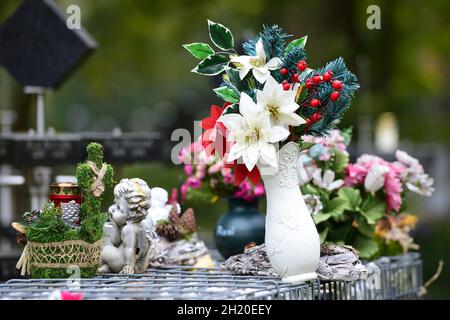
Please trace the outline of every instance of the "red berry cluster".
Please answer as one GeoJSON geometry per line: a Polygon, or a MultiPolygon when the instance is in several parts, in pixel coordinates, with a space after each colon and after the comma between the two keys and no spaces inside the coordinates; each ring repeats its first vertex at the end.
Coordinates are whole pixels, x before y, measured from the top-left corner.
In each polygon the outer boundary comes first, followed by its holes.
{"type": "MultiPolygon", "coordinates": [[[[307,62],[303,60],[299,60],[297,64],[297,68],[300,72],[300,73],[304,71],[307,67],[307,62]]],[[[293,84],[298,83],[300,82],[299,73],[296,73],[292,74],[291,79],[290,79],[293,84]]],[[[282,81],[282,86],[285,91],[291,89],[291,84],[286,80],[282,81]]],[[[280,74],[284,77],[288,75],[289,71],[287,68],[281,68],[280,70],[280,74]]]]}
{"type": "MultiPolygon", "coordinates": [[[[321,75],[316,74],[305,82],[305,86],[311,93],[315,86],[327,82],[331,82],[331,85],[334,90],[329,96],[331,101],[336,101],[340,98],[340,94],[339,90],[343,89],[343,85],[341,81],[332,79],[333,73],[330,69],[321,75]]],[[[311,117],[307,119],[307,126],[320,120],[322,116],[320,112],[315,112],[311,117]]],[[[309,102],[309,106],[315,108],[319,107],[322,103],[320,99],[313,98],[309,102]]]]}

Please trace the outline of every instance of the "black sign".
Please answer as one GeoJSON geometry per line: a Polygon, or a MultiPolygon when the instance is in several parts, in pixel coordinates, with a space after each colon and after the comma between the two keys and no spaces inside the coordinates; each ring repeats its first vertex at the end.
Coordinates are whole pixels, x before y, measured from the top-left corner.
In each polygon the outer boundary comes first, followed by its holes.
{"type": "Polygon", "coordinates": [[[69,29],[66,24],[66,18],[51,0],[26,0],[0,28],[0,62],[22,86],[33,86],[47,88],[55,88],[60,85],[83,59],[95,49],[97,43],[82,29],[69,29]]]}
{"type": "Polygon", "coordinates": [[[0,137],[0,163],[9,163],[18,166],[56,165],[63,164],[75,164],[82,161],[86,158],[86,146],[91,142],[100,142],[104,147],[105,161],[112,163],[131,163],[143,161],[159,161],[167,159],[167,155],[163,154],[165,149],[158,133],[124,133],[119,136],[115,136],[110,133],[105,134],[97,133],[91,134],[62,134],[44,137],[35,137],[24,134],[14,134],[4,135],[0,137]]]}

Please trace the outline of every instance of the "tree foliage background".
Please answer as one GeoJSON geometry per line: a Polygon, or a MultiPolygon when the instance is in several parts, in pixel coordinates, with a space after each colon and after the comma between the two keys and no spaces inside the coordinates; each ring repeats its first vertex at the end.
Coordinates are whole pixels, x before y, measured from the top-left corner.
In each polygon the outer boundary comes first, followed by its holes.
{"type": "MultiPolygon", "coordinates": [[[[138,0],[54,0],[63,9],[72,4],[80,6],[82,24],[99,43],[99,48],[59,90],[50,94],[48,101],[48,125],[59,131],[109,131],[118,126],[124,131],[160,131],[169,136],[174,128],[193,129],[193,120],[206,116],[211,104],[220,102],[211,91],[216,81],[189,72],[196,65],[194,60],[180,45],[196,41],[207,41],[207,18],[230,27],[238,43],[253,37],[264,24],[279,24],[286,32],[299,36],[308,35],[309,64],[318,67],[339,56],[344,57],[349,68],[359,77],[361,89],[342,125],[359,124],[361,114],[373,120],[383,111],[393,111],[398,118],[401,140],[416,143],[437,143],[450,147],[449,104],[450,63],[450,0],[421,0],[349,0],[345,1],[323,0],[310,1],[230,0],[138,0]],[[370,30],[366,27],[367,7],[374,4],[381,8],[381,30],[370,30]]],[[[29,97],[23,95],[15,82],[1,69],[1,77],[4,88],[0,102],[14,108],[20,116],[13,129],[23,131],[34,126],[33,108],[29,97]]],[[[119,175],[138,175],[148,179],[150,185],[175,186],[180,169],[166,170],[167,174],[160,174],[160,164],[130,166],[119,171],[119,175]]],[[[20,0],[1,0],[0,5],[0,23],[20,4],[20,0]]],[[[449,291],[448,287],[437,285],[436,296],[449,291]]],[[[436,257],[425,271],[425,276],[431,275],[436,257]]],[[[217,214],[212,214],[208,220],[210,228],[217,218],[217,214]]],[[[225,210],[224,204],[211,212],[225,210]]],[[[450,279],[447,273],[441,282],[450,279]]]]}

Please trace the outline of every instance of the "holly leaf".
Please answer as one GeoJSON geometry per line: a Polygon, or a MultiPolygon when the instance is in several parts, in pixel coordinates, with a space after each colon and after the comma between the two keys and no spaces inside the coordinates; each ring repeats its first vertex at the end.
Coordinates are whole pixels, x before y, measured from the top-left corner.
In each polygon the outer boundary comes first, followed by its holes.
{"type": "Polygon", "coordinates": [[[200,62],[192,71],[192,72],[197,73],[202,75],[211,76],[217,75],[224,71],[229,61],[228,60],[225,56],[215,54],[209,56],[205,59],[200,62]]]}
{"type": "Polygon", "coordinates": [[[363,203],[361,207],[361,213],[366,219],[369,224],[375,224],[376,222],[384,217],[386,212],[386,206],[385,202],[380,201],[374,198],[367,198],[363,203]]]}
{"type": "Polygon", "coordinates": [[[314,215],[312,215],[312,217],[316,225],[324,221],[328,220],[331,216],[331,214],[327,213],[318,213],[314,215]]]}
{"type": "Polygon", "coordinates": [[[237,104],[233,104],[229,106],[224,110],[223,115],[235,113],[239,113],[239,105],[237,104]]]}
{"type": "Polygon", "coordinates": [[[193,56],[198,59],[202,60],[206,58],[215,53],[215,51],[211,48],[209,44],[203,43],[192,43],[190,44],[186,44],[182,46],[193,56]]]}
{"type": "Polygon", "coordinates": [[[239,102],[240,96],[239,92],[225,86],[221,86],[213,90],[217,95],[225,101],[228,102],[235,103],[239,102]]]}
{"type": "Polygon", "coordinates": [[[361,195],[359,190],[352,188],[348,187],[344,187],[339,190],[338,193],[339,198],[341,198],[347,200],[347,204],[346,209],[352,211],[358,211],[359,207],[361,204],[362,200],[361,195]]]}
{"type": "Polygon", "coordinates": [[[296,39],[289,43],[290,44],[286,47],[285,52],[289,52],[295,48],[297,47],[301,49],[302,49],[305,47],[307,40],[308,36],[307,35],[299,39],[296,39]]]}
{"type": "Polygon", "coordinates": [[[227,68],[227,79],[231,85],[233,85],[239,92],[243,92],[249,90],[249,86],[247,81],[242,81],[240,78],[239,73],[240,72],[235,69],[231,68],[227,68]]]}
{"type": "Polygon", "coordinates": [[[208,20],[208,25],[209,33],[211,40],[219,49],[224,50],[228,50],[233,48],[234,46],[234,39],[232,34],[230,30],[221,24],[208,20]]]}
{"type": "Polygon", "coordinates": [[[359,254],[360,257],[364,259],[368,259],[375,255],[378,251],[379,250],[379,246],[377,242],[372,238],[367,237],[359,235],[354,239],[353,246],[358,250],[359,254]]]}

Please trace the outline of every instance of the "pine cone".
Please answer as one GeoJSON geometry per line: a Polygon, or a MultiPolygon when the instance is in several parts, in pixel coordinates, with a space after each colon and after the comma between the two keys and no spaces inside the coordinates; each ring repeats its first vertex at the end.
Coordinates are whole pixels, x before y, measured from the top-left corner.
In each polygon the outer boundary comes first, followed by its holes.
{"type": "Polygon", "coordinates": [[[167,240],[171,241],[175,241],[181,239],[183,236],[183,230],[181,226],[173,223],[169,223],[171,224],[158,224],[156,227],[156,233],[160,236],[164,236],[167,240]]]}
{"type": "Polygon", "coordinates": [[[17,236],[16,240],[18,244],[25,246],[27,243],[27,238],[25,234],[23,233],[18,233],[17,236]]]}
{"type": "Polygon", "coordinates": [[[177,225],[182,224],[182,221],[178,212],[177,206],[176,205],[172,205],[172,208],[169,214],[169,221],[177,225]]]}
{"type": "Polygon", "coordinates": [[[41,213],[41,210],[33,210],[33,211],[25,213],[24,216],[26,223],[32,223],[36,222],[39,218],[41,213]]]}
{"type": "Polygon", "coordinates": [[[78,204],[73,200],[67,203],[61,203],[62,221],[68,226],[72,228],[77,228],[80,224],[80,205],[78,204]]]}
{"type": "Polygon", "coordinates": [[[187,229],[189,233],[193,233],[196,232],[197,228],[195,215],[193,210],[194,209],[190,208],[186,210],[181,217],[181,219],[183,223],[187,229]]]}

